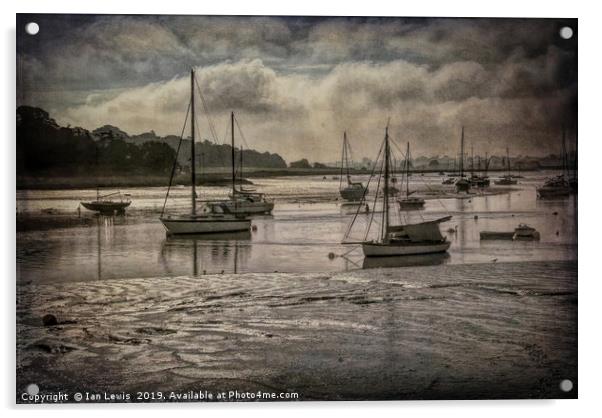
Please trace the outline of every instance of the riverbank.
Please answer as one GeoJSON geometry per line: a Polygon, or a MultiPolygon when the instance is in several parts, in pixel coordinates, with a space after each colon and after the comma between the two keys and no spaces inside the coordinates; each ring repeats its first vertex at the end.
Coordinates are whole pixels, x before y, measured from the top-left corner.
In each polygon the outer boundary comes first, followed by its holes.
{"type": "MultiPolygon", "coordinates": [[[[22,175],[17,175],[17,190],[46,190],[104,188],[149,187],[166,187],[169,182],[169,176],[145,175],[93,175],[87,176],[79,174],[71,176],[32,175],[28,176],[22,175]]],[[[329,180],[339,179],[341,173],[339,168],[305,169],[288,168],[278,169],[251,168],[245,168],[245,179],[236,179],[244,184],[254,184],[247,178],[267,178],[301,176],[322,176],[329,180]]],[[[229,186],[232,181],[229,169],[210,168],[202,174],[197,174],[197,184],[203,186],[229,186]]],[[[179,175],[174,178],[173,184],[190,185],[190,175],[179,175]]],[[[413,177],[420,178],[422,174],[429,174],[438,173],[438,170],[415,170],[413,177]]],[[[351,174],[355,176],[372,174],[370,170],[351,170],[351,174]]],[[[448,178],[442,175],[441,179],[448,178]]]]}
{"type": "MultiPolygon", "coordinates": [[[[136,187],[167,187],[169,184],[169,177],[165,176],[141,175],[118,175],[114,176],[74,176],[70,177],[66,176],[55,177],[39,176],[17,176],[17,190],[71,190],[97,188],[105,188],[110,189],[136,187]]],[[[232,182],[232,178],[224,174],[209,174],[201,176],[197,176],[197,185],[202,186],[229,186],[232,182]]],[[[190,185],[191,181],[189,176],[181,175],[174,178],[172,185],[190,185]]],[[[248,184],[254,184],[246,179],[237,179],[237,183],[248,184]]]]}
{"type": "Polygon", "coordinates": [[[28,384],[36,382],[41,394],[52,392],[128,393],[135,399],[137,391],[186,392],[190,391],[298,393],[299,400],[452,399],[577,398],[577,262],[526,262],[363,270],[337,273],[277,274],[225,274],[51,284],[17,283],[17,402],[28,384]],[[559,382],[570,378],[575,386],[569,394],[559,390],[559,382]],[[43,315],[56,315],[58,325],[42,326],[43,315]]]}

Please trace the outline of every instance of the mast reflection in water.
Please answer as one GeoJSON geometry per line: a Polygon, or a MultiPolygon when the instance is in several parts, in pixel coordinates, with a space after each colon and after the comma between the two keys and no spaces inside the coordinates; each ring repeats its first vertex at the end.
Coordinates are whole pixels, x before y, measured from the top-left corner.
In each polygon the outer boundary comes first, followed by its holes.
{"type": "Polygon", "coordinates": [[[238,273],[245,270],[245,266],[251,254],[251,234],[248,230],[230,233],[187,235],[168,235],[163,242],[160,255],[160,260],[167,272],[172,275],[174,269],[186,263],[188,257],[191,267],[190,272],[194,277],[203,274],[226,273],[238,273]],[[211,268],[215,266],[221,266],[225,269],[217,271],[211,268]]]}

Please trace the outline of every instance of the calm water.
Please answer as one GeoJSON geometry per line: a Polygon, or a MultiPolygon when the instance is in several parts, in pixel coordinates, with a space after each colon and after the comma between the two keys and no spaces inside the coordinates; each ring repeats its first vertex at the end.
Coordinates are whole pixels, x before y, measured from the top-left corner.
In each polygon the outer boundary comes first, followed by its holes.
{"type": "MultiPolygon", "coordinates": [[[[130,193],[133,203],[125,216],[98,217],[84,210],[81,215],[91,219],[91,226],[24,232],[17,233],[17,267],[19,280],[39,282],[82,281],[102,279],[192,275],[226,272],[304,272],[339,271],[384,266],[399,266],[473,263],[498,261],[571,260],[577,259],[576,198],[552,201],[536,200],[535,188],[549,173],[527,173],[513,192],[501,195],[463,199],[428,200],[424,210],[408,214],[409,220],[432,219],[452,214],[452,220],[441,225],[441,230],[452,243],[448,255],[396,258],[377,261],[365,260],[359,248],[339,244],[357,208],[336,201],[339,181],[329,176],[253,179],[257,189],[267,193],[277,201],[272,215],[253,218],[256,229],[249,233],[218,237],[167,238],[158,217],[163,203],[165,188],[121,189],[125,193],[130,193]],[[479,241],[479,230],[511,231],[520,223],[526,223],[541,232],[540,242],[479,241]],[[337,254],[332,260],[328,256],[330,252],[337,254]]],[[[75,216],[79,200],[95,198],[96,190],[58,191],[17,191],[17,210],[21,213],[40,214],[43,209],[52,208],[59,213],[75,216]]],[[[184,210],[189,207],[188,188],[177,187],[172,190],[168,211],[184,210]]],[[[440,176],[412,177],[411,188],[424,188],[425,184],[440,185],[440,176]]],[[[352,232],[352,238],[361,239],[369,215],[361,213],[352,232]]],[[[227,195],[227,188],[204,188],[202,198],[213,198],[227,195]]]]}

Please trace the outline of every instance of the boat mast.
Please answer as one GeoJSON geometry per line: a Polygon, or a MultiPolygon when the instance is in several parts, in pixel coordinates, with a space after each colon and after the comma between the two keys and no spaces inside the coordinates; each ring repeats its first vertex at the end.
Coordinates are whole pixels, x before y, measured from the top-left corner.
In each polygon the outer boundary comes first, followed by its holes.
{"type": "Polygon", "coordinates": [[[464,167],[463,163],[464,157],[464,128],[462,125],[461,136],[461,151],[459,160],[460,178],[464,177],[464,167]]]}
{"type": "Polygon", "coordinates": [[[471,146],[471,177],[474,176],[474,151],[472,143],[471,146]]]}
{"type": "Polygon", "coordinates": [[[346,135],[346,131],[344,131],[344,157],[346,169],[346,175],[348,183],[348,185],[351,185],[350,173],[349,168],[348,149],[348,144],[346,135]]]}
{"type": "Polygon", "coordinates": [[[409,196],[409,175],[410,155],[410,146],[409,142],[407,142],[406,161],[405,166],[406,164],[406,198],[410,197],[409,196]]]}
{"type": "Polygon", "coordinates": [[[231,112],[231,148],[232,170],[232,191],[233,197],[236,193],[235,188],[235,165],[234,134],[234,112],[231,112]]]}
{"type": "Polygon", "coordinates": [[[485,171],[485,176],[489,175],[488,174],[489,160],[488,153],[486,150],[485,157],[484,165],[485,171]]]}
{"type": "Polygon", "coordinates": [[[242,192],[243,186],[243,148],[241,144],[240,151],[240,163],[239,172],[240,170],[239,177],[239,187],[241,192],[242,192]]]}
{"type": "Polygon", "coordinates": [[[509,147],[507,147],[507,158],[506,156],[507,164],[507,175],[510,176],[510,162],[509,151],[509,147]]]}
{"type": "Polygon", "coordinates": [[[195,180],[196,182],[195,159],[195,112],[194,89],[194,69],[191,69],[191,171],[192,193],[192,215],[196,215],[196,187],[195,180]]]}
{"type": "Polygon", "coordinates": [[[339,190],[343,189],[342,188],[342,183],[344,168],[344,157],[345,153],[346,135],[346,131],[344,131],[344,138],[342,151],[341,158],[341,167],[339,181],[339,190]]]}
{"type": "Polygon", "coordinates": [[[384,243],[387,239],[387,237],[389,226],[389,201],[388,197],[389,191],[389,158],[390,152],[389,148],[388,125],[387,123],[385,134],[385,144],[384,179],[384,185],[383,208],[383,229],[382,238],[384,243]]]}

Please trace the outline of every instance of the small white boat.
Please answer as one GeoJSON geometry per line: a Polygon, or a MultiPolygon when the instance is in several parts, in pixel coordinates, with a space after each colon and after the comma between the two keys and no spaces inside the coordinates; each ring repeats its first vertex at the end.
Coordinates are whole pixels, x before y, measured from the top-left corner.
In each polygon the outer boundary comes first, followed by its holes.
{"type": "Polygon", "coordinates": [[[230,200],[215,202],[206,202],[210,206],[218,206],[222,208],[225,213],[238,214],[270,214],[274,207],[274,203],[266,199],[262,193],[242,193],[237,191],[234,197],[230,197],[230,200]]]}
{"type": "Polygon", "coordinates": [[[173,179],[175,170],[175,163],[171,174],[170,181],[160,219],[166,230],[168,235],[179,234],[211,234],[225,232],[232,232],[248,230],[251,226],[251,221],[243,216],[228,213],[221,207],[207,207],[203,208],[203,213],[197,215],[196,200],[196,190],[195,135],[195,112],[194,91],[195,83],[194,70],[191,70],[191,89],[190,110],[191,116],[190,120],[191,130],[191,176],[192,191],[191,195],[192,207],[191,214],[164,216],[165,207],[173,179]]]}
{"type": "Polygon", "coordinates": [[[235,166],[235,139],[234,135],[235,127],[235,119],[234,112],[231,112],[231,136],[232,180],[232,190],[227,200],[206,202],[209,207],[218,207],[225,213],[240,215],[270,214],[274,207],[274,202],[267,199],[263,193],[259,193],[252,190],[245,190],[242,185],[243,173],[243,149],[241,145],[239,152],[240,157],[238,175],[240,182],[239,189],[236,188],[236,180],[237,174],[235,166]]]}

